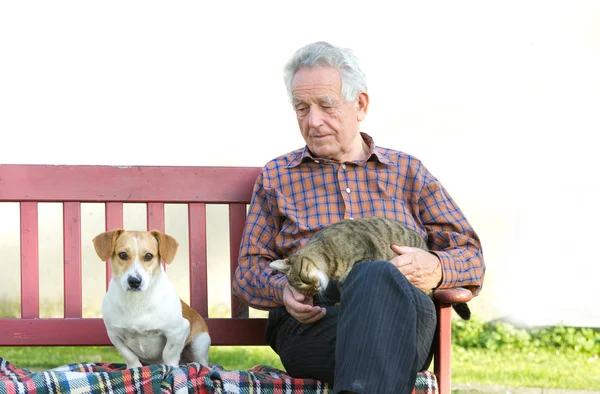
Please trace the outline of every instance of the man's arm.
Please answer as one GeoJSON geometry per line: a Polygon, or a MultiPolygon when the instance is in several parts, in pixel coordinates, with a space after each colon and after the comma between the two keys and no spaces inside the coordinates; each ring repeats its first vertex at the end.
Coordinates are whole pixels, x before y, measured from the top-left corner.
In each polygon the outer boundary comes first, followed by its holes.
{"type": "Polygon", "coordinates": [[[284,275],[273,270],[268,266],[270,262],[278,258],[276,251],[276,238],[279,228],[276,218],[268,198],[268,193],[263,184],[263,174],[261,171],[255,183],[253,194],[240,247],[239,265],[234,275],[232,287],[233,294],[252,307],[259,309],[266,309],[283,304],[283,288],[287,282],[284,275]]]}
{"type": "Polygon", "coordinates": [[[428,234],[428,244],[431,250],[440,260],[442,272],[442,280],[439,288],[447,288],[464,287],[470,289],[476,296],[481,289],[485,272],[485,265],[479,238],[460,209],[436,178],[427,173],[426,181],[419,202],[419,208],[422,220],[428,234]]]}

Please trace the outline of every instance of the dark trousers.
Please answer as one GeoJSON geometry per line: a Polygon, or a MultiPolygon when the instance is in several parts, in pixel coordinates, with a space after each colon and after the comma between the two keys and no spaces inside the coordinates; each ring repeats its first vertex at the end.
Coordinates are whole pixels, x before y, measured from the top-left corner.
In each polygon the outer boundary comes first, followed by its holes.
{"type": "Polygon", "coordinates": [[[266,331],[267,342],[279,355],[287,373],[296,378],[313,378],[333,384],[333,394],[345,390],[361,393],[411,393],[415,383],[417,371],[427,370],[431,361],[431,348],[437,321],[435,307],[431,299],[407,280],[396,267],[386,261],[358,263],[351,271],[345,281],[339,308],[332,305],[340,298],[335,286],[329,286],[316,302],[326,307],[327,313],[323,319],[311,324],[302,324],[290,315],[283,306],[270,310],[266,331]]]}

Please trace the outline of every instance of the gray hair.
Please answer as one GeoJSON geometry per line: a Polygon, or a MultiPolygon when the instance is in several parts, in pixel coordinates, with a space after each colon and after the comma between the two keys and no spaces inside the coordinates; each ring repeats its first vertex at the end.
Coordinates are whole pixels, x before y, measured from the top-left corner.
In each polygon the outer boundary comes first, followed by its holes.
{"type": "Polygon", "coordinates": [[[367,91],[366,77],[359,67],[358,59],[350,49],[337,47],[325,42],[316,42],[307,45],[297,50],[284,68],[284,79],[286,86],[289,99],[292,101],[292,82],[296,72],[302,68],[332,67],[336,68],[340,71],[341,79],[341,94],[346,102],[354,102],[358,99],[359,93],[367,91]]]}

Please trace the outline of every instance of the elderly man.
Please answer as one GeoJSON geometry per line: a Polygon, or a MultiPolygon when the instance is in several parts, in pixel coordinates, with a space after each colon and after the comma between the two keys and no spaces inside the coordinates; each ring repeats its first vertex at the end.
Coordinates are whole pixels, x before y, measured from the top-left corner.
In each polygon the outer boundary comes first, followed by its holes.
{"type": "Polygon", "coordinates": [[[405,153],[376,146],[370,136],[359,130],[368,110],[369,100],[365,78],[352,51],[318,41],[298,49],[285,68],[285,83],[306,146],[276,158],[265,165],[255,183],[254,192],[241,245],[239,267],[234,276],[233,290],[237,297],[255,308],[269,310],[266,340],[279,355],[288,373],[295,377],[309,377],[333,383],[333,393],[411,393],[418,371],[427,369],[431,360],[431,346],[437,321],[434,304],[420,289],[464,287],[477,294],[483,282],[485,267],[479,238],[459,208],[441,184],[418,159],[405,153]],[[306,297],[288,285],[285,275],[269,268],[269,262],[291,255],[318,230],[341,219],[381,216],[400,221],[426,238],[431,253],[415,248],[392,246],[397,255],[392,260],[355,265],[348,276],[341,296],[333,285],[315,297],[306,297]]]}

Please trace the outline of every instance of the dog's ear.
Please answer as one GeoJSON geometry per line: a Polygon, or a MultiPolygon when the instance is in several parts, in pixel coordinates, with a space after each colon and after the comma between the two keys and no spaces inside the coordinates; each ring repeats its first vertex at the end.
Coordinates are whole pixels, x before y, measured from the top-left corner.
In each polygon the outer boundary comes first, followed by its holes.
{"type": "Polygon", "coordinates": [[[104,262],[108,260],[113,254],[117,238],[125,230],[121,229],[118,229],[102,233],[93,238],[93,243],[97,254],[100,258],[104,262]]]}
{"type": "Polygon", "coordinates": [[[163,233],[157,230],[152,230],[151,234],[157,239],[159,247],[159,254],[161,258],[166,264],[170,264],[173,260],[176,254],[179,245],[177,241],[171,236],[163,233]]]}

